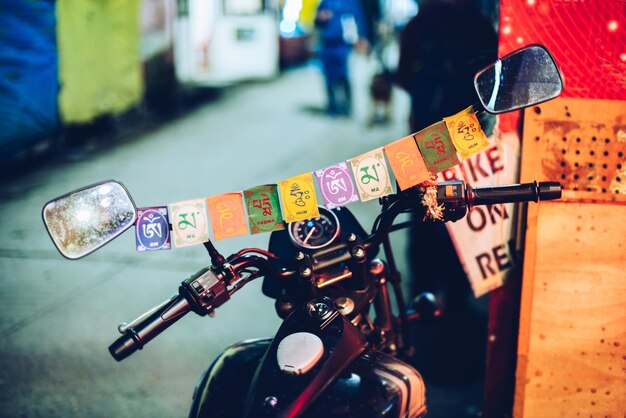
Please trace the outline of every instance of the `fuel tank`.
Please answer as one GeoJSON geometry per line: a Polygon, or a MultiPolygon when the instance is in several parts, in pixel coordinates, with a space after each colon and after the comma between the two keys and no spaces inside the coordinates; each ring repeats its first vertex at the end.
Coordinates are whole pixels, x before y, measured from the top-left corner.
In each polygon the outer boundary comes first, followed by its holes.
{"type": "Polygon", "coordinates": [[[244,416],[246,400],[255,397],[249,391],[269,390],[270,394],[275,392],[275,396],[262,396],[267,408],[258,416],[275,417],[290,416],[306,418],[324,417],[329,418],[410,418],[421,417],[426,413],[425,398],[425,386],[419,373],[411,366],[390,356],[377,351],[366,349],[341,372],[303,412],[292,415],[275,411],[276,403],[280,401],[282,392],[288,392],[298,385],[298,381],[303,376],[293,375],[273,380],[272,389],[260,388],[254,384],[263,366],[268,363],[266,356],[275,355],[272,351],[272,338],[239,342],[226,349],[213,363],[203,376],[196,388],[190,413],[190,418],[234,418],[244,416]]]}

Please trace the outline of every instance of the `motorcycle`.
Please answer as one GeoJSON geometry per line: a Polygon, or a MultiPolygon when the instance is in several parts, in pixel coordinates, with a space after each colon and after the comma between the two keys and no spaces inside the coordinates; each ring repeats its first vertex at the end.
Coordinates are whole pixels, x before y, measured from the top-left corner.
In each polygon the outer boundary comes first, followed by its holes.
{"type": "MultiPolygon", "coordinates": [[[[231,345],[213,361],[196,386],[189,417],[422,417],[427,411],[426,386],[419,372],[408,363],[413,351],[410,335],[411,324],[437,314],[427,297],[422,297],[412,309],[407,309],[390,241],[390,233],[412,226],[412,221],[394,223],[398,215],[415,212],[426,219],[434,207],[424,204],[425,196],[436,197],[439,221],[458,221],[475,205],[559,199],[562,187],[557,181],[474,188],[459,180],[412,187],[379,199],[381,209],[369,234],[346,207],[319,208],[319,218],[285,224],[285,229],[271,232],[268,249],[245,248],[227,257],[223,257],[210,240],[204,243],[212,263],[181,282],[177,294],[128,323],[122,323],[117,330],[122,334],[108,349],[114,359],[120,361],[139,350],[189,312],[202,316],[211,315],[245,285],[255,279],[263,277],[262,293],[275,300],[276,312],[284,321],[273,338],[250,340],[231,345]],[[377,258],[381,249],[385,257],[377,258]]],[[[134,225],[137,219],[135,203],[121,182],[106,181],[68,193],[47,203],[43,210],[44,223],[57,249],[70,260],[83,257],[106,244],[134,225]]],[[[540,45],[532,45],[509,54],[478,73],[474,82],[483,110],[495,114],[519,109],[554,98],[562,91],[562,77],[550,53],[540,45]]]]}

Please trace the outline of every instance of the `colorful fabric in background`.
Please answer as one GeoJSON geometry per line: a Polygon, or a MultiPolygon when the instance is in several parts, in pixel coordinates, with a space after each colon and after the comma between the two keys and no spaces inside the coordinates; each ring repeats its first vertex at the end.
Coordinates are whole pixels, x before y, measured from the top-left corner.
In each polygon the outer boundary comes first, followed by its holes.
{"type": "Polygon", "coordinates": [[[207,203],[214,239],[218,240],[230,237],[247,234],[248,231],[241,193],[237,192],[235,193],[228,193],[217,195],[207,198],[207,203]]]}
{"type": "Polygon", "coordinates": [[[420,153],[413,135],[409,135],[384,147],[385,152],[390,165],[398,183],[400,190],[405,190],[411,187],[428,180],[431,176],[420,153]]]}
{"type": "Polygon", "coordinates": [[[138,104],[143,94],[143,85],[140,62],[139,0],[57,0],[58,25],[57,30],[59,57],[59,79],[63,87],[60,92],[59,99],[60,113],[64,123],[78,123],[89,122],[101,115],[121,113],[138,104]]]}
{"type": "Polygon", "coordinates": [[[445,170],[459,164],[457,155],[444,122],[440,121],[414,134],[417,144],[426,165],[431,173],[437,173],[445,170]]]}
{"type": "Polygon", "coordinates": [[[325,205],[329,210],[337,207],[346,205],[359,200],[354,184],[352,180],[348,166],[344,161],[337,164],[315,172],[321,192],[325,205]]]}
{"type": "Polygon", "coordinates": [[[443,118],[450,136],[456,150],[462,159],[466,159],[488,147],[490,144],[481,128],[478,120],[472,106],[452,116],[443,118]]]}
{"type": "Polygon", "coordinates": [[[304,173],[278,182],[283,208],[285,222],[289,223],[319,217],[319,212],[312,174],[310,173],[304,173]]]}
{"type": "Polygon", "coordinates": [[[244,194],[248,215],[248,220],[251,233],[254,234],[262,232],[269,232],[284,229],[283,220],[279,199],[277,187],[275,184],[270,184],[258,186],[245,190],[244,194]]]}
{"type": "Polygon", "coordinates": [[[205,199],[194,199],[190,200],[177,202],[169,205],[169,212],[171,217],[173,241],[176,247],[184,247],[203,243],[209,240],[208,221],[206,203],[205,199]]]}
{"type": "Polygon", "coordinates": [[[57,97],[59,89],[57,66],[57,50],[55,28],[55,1],[12,1],[0,3],[0,163],[12,160],[38,141],[56,134],[59,128],[57,97]]]}
{"type": "Polygon", "coordinates": [[[349,160],[353,173],[359,194],[360,200],[364,202],[382,197],[392,193],[391,180],[383,152],[383,147],[377,149],[361,155],[349,160]]]}
{"type": "Polygon", "coordinates": [[[136,250],[139,252],[161,250],[167,250],[171,249],[170,226],[167,207],[163,206],[157,207],[147,207],[137,209],[136,234],[136,250]]]}

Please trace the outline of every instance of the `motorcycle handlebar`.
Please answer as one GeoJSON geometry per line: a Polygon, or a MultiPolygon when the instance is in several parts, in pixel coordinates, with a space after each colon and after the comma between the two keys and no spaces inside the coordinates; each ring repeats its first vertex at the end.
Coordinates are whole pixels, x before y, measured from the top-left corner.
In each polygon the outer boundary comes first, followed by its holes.
{"type": "MultiPolygon", "coordinates": [[[[230,298],[230,294],[253,278],[262,276],[271,270],[282,277],[288,277],[296,273],[294,271],[277,269],[267,259],[256,256],[243,256],[247,252],[252,252],[250,248],[237,254],[230,267],[235,277],[242,271],[252,267],[259,270],[229,291],[224,281],[208,268],[200,270],[197,274],[186,280],[181,288],[191,298],[194,308],[186,297],[179,294],[162,303],[128,325],[121,326],[120,330],[124,335],[109,346],[109,352],[117,361],[121,361],[138,350],[190,311],[210,312],[230,298]]],[[[558,199],[561,195],[562,186],[557,182],[531,183],[489,187],[467,187],[457,196],[470,206],[477,205],[558,199]]],[[[414,207],[413,199],[398,200],[391,210],[381,219],[378,232],[388,233],[396,216],[404,210],[414,207]]],[[[374,232],[364,243],[364,249],[380,244],[381,236],[374,232]]],[[[322,262],[331,265],[349,259],[352,255],[344,253],[340,257],[322,262]]],[[[320,263],[316,268],[323,268],[320,263]]]]}
{"type": "Polygon", "coordinates": [[[129,325],[123,327],[124,335],[109,346],[109,352],[117,361],[121,361],[143,347],[147,343],[181,318],[191,310],[189,302],[183,297],[179,295],[176,295],[156,307],[143,316],[134,321],[129,325]]]}
{"type": "MultiPolygon", "coordinates": [[[[120,324],[119,331],[124,335],[110,345],[109,351],[116,360],[120,361],[131,355],[192,310],[200,315],[211,314],[213,310],[229,300],[230,295],[254,278],[259,277],[272,270],[273,266],[269,261],[256,255],[252,256],[243,255],[249,252],[253,252],[253,249],[246,249],[239,253],[231,260],[233,264],[226,263],[222,264],[223,271],[217,272],[209,268],[203,268],[183,282],[179,289],[179,294],[174,296],[153,308],[129,324],[120,324]],[[243,271],[247,277],[238,281],[243,271]],[[250,268],[258,269],[255,271],[246,271],[250,268]],[[229,282],[233,288],[228,288],[229,282]]],[[[285,270],[276,273],[283,277],[288,277],[295,272],[285,270]]],[[[272,256],[266,252],[265,256],[272,256]]]]}
{"type": "MultiPolygon", "coordinates": [[[[437,197],[440,203],[446,203],[446,221],[460,219],[466,215],[468,207],[500,203],[509,203],[557,199],[561,197],[562,187],[559,182],[537,182],[499,186],[473,188],[461,180],[438,183],[437,197]]],[[[379,245],[384,236],[392,230],[394,220],[399,214],[414,211],[422,206],[421,202],[423,195],[412,192],[394,195],[387,203],[387,207],[378,219],[374,230],[367,241],[368,246],[379,245]]],[[[412,222],[405,222],[402,227],[409,227],[412,222]]]]}
{"type": "Polygon", "coordinates": [[[562,192],[562,187],[560,183],[556,182],[542,182],[538,183],[536,182],[521,184],[500,186],[468,188],[468,194],[467,198],[468,202],[471,206],[488,204],[521,202],[560,199],[562,192]]]}

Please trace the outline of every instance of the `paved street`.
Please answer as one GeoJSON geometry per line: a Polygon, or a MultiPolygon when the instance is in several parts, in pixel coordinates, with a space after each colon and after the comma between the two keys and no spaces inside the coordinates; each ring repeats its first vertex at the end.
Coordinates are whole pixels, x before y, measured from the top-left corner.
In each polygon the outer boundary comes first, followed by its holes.
{"type": "MultiPolygon", "coordinates": [[[[179,282],[209,262],[203,246],[142,254],[135,253],[133,232],[128,232],[96,253],[77,261],[68,261],[57,253],[41,221],[41,206],[50,199],[84,185],[111,178],[124,182],[138,206],[150,206],[244,189],[324,167],[384,145],[406,134],[407,99],[399,90],[394,92],[394,120],[390,126],[367,128],[368,100],[366,86],[369,76],[363,57],[354,57],[353,64],[356,107],[353,119],[330,119],[312,110],[324,104],[322,79],[314,65],[292,70],[269,82],[253,83],[224,90],[221,97],[166,125],[79,158],[51,162],[0,186],[0,407],[0,417],[185,417],[195,383],[217,354],[227,345],[243,339],[273,335],[279,324],[272,301],[261,294],[259,282],[250,284],[217,312],[217,318],[202,318],[190,314],[139,352],[119,364],[111,358],[106,348],[117,338],[117,323],[128,321],[176,292],[179,282]]],[[[249,246],[265,248],[270,235],[262,234],[218,241],[216,245],[225,255],[249,246]]],[[[350,205],[368,231],[377,211],[377,201],[350,205]]],[[[396,256],[402,258],[405,248],[400,245],[396,256]]]]}

